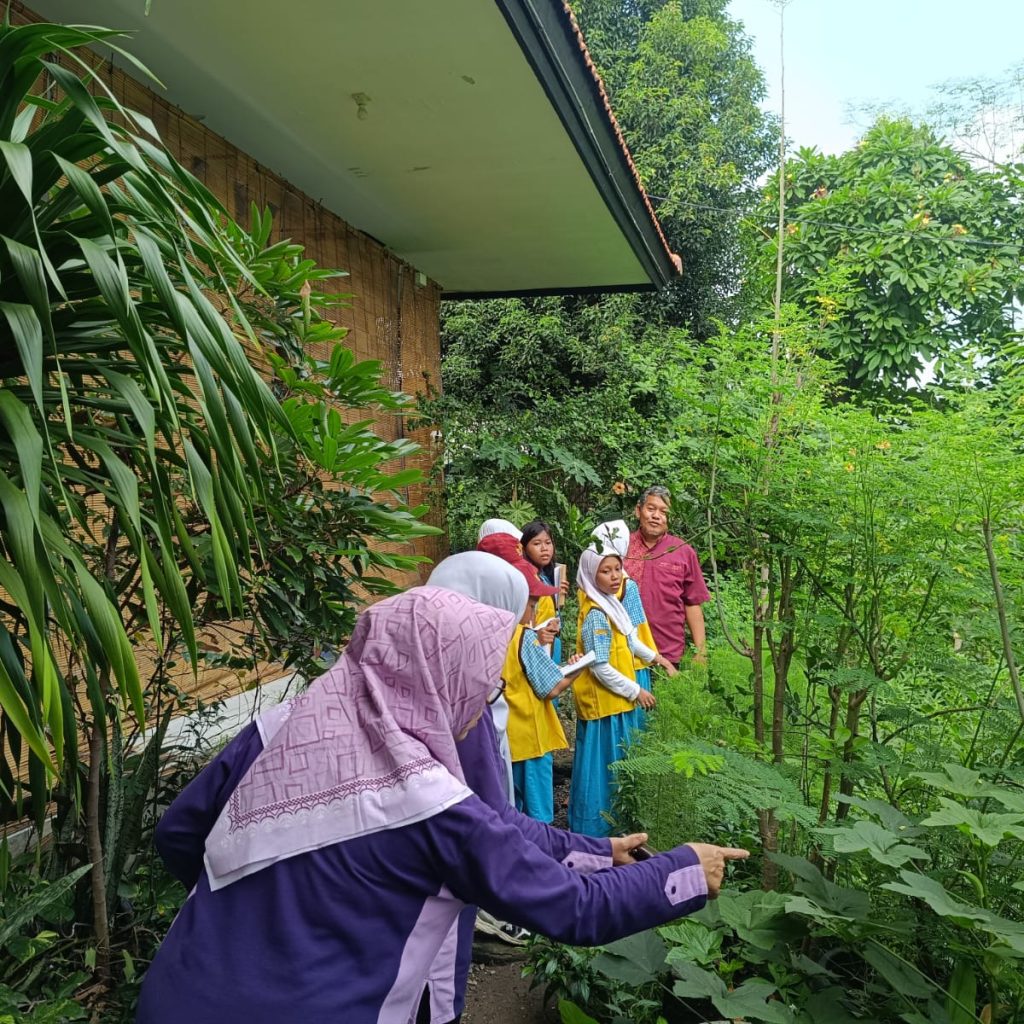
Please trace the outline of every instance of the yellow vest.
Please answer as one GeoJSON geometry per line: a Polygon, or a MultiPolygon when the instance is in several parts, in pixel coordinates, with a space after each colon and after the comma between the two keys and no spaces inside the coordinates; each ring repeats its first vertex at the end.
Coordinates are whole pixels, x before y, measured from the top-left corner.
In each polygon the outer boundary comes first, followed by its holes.
{"type": "Polygon", "coordinates": [[[538,599],[534,617],[534,622],[538,624],[544,622],[558,614],[553,597],[549,596],[543,596],[538,599]]]}
{"type": "MultiPolygon", "coordinates": [[[[587,669],[576,675],[572,686],[578,717],[587,720],[594,720],[633,710],[636,705],[609,690],[587,669]]],[[[626,677],[635,681],[634,659],[626,638],[609,623],[611,646],[609,663],[626,677]]],[[[602,610],[584,592],[579,591],[579,613],[577,631],[577,652],[583,653],[582,639],[584,619],[594,609],[602,610]]]]}
{"type": "MultiPolygon", "coordinates": [[[[525,627],[518,625],[506,654],[502,675],[506,683],[505,697],[509,706],[508,736],[512,760],[519,761],[536,758],[556,749],[564,749],[568,746],[562,727],[552,702],[537,697],[526,676],[520,657],[520,651],[525,627]]],[[[529,638],[524,642],[536,642],[529,638]]]]}
{"type": "MultiPolygon", "coordinates": [[[[648,622],[646,618],[640,625],[636,626],[636,634],[639,641],[656,653],[658,653],[658,649],[648,622]]],[[[633,664],[636,670],[648,668],[648,664],[644,662],[638,657],[634,656],[633,664]]],[[[624,598],[626,587],[629,581],[628,578],[624,577],[622,586],[618,595],[620,602],[624,598]]]]}

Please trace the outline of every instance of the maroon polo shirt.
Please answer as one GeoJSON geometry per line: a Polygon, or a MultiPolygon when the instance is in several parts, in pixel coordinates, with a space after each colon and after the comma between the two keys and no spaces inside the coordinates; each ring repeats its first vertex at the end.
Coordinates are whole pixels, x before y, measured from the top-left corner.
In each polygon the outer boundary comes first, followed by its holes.
{"type": "Polygon", "coordinates": [[[685,623],[685,607],[702,604],[710,598],[695,550],[681,539],[667,534],[649,548],[639,530],[631,534],[625,565],[626,571],[638,584],[644,609],[660,654],[673,663],[678,663],[686,646],[685,623]]]}

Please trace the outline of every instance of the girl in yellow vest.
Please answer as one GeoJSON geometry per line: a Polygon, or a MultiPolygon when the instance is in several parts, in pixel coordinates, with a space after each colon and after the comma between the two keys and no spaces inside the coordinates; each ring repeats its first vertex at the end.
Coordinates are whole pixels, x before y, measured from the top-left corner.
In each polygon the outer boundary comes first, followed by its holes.
{"type": "MultiPolygon", "coordinates": [[[[534,622],[542,623],[559,616],[558,608],[568,593],[569,580],[564,578],[558,583],[555,578],[555,569],[557,557],[550,526],[542,520],[536,519],[523,526],[521,541],[523,555],[537,570],[542,581],[553,587],[560,587],[561,595],[540,597],[534,622]]],[[[555,662],[562,662],[561,637],[556,635],[550,653],[555,662]]]]}
{"type": "MultiPolygon", "coordinates": [[[[612,548],[623,561],[623,582],[617,597],[629,616],[637,638],[641,644],[657,654],[657,647],[644,610],[638,585],[625,571],[625,560],[631,535],[625,520],[606,521],[598,527],[594,534],[604,542],[606,548],[612,548]]],[[[634,665],[637,683],[646,690],[651,690],[651,674],[646,662],[634,654],[634,665]]],[[[669,676],[676,674],[676,668],[667,662],[666,669],[669,676]]]]}
{"type": "Polygon", "coordinates": [[[601,813],[611,810],[613,783],[610,765],[620,758],[636,732],[644,726],[644,710],[655,706],[654,694],[637,683],[634,659],[666,666],[668,662],[638,638],[633,622],[617,596],[623,588],[622,558],[606,540],[599,539],[581,555],[577,578],[580,605],[577,640],[577,651],[595,654],[595,665],[577,674],[573,687],[577,711],[576,743],[569,806],[569,830],[595,836],[606,836],[610,828],[601,813]]]}
{"type": "Polygon", "coordinates": [[[479,542],[479,548],[504,559],[523,573],[528,584],[530,597],[526,611],[511,640],[503,667],[504,696],[509,708],[507,732],[511,756],[515,808],[531,817],[548,824],[554,820],[552,751],[569,747],[552,700],[570,684],[545,649],[553,637],[549,632],[539,633],[532,628],[539,599],[552,597],[558,591],[542,581],[535,567],[522,556],[519,545],[508,536],[487,536],[479,542]]]}

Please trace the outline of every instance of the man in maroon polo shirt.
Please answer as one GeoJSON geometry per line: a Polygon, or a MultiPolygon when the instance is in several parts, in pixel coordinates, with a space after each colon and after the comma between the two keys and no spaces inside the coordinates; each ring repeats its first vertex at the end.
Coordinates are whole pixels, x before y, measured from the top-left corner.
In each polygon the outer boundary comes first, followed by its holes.
{"type": "Polygon", "coordinates": [[[686,627],[689,631],[697,662],[703,662],[706,657],[705,625],[701,605],[710,598],[695,550],[681,539],[668,533],[668,524],[671,496],[666,487],[650,486],[642,493],[636,509],[639,528],[631,533],[625,568],[638,585],[642,601],[659,653],[676,665],[681,660],[686,644],[686,627]]]}

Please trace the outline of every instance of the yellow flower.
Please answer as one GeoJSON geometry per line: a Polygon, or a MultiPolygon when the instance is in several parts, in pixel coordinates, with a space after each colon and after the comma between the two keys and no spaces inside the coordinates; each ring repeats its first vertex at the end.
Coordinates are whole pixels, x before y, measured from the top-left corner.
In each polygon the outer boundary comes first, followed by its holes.
{"type": "Polygon", "coordinates": [[[621,481],[616,481],[612,486],[612,491],[617,495],[622,495],[626,493],[626,487],[625,483],[621,481]]]}
{"type": "Polygon", "coordinates": [[[880,450],[886,451],[891,449],[891,443],[887,440],[883,440],[877,443],[876,443],[875,447],[880,450]]]}
{"type": "Polygon", "coordinates": [[[854,472],[855,468],[854,464],[848,462],[844,464],[844,468],[846,472],[854,472]]]}

